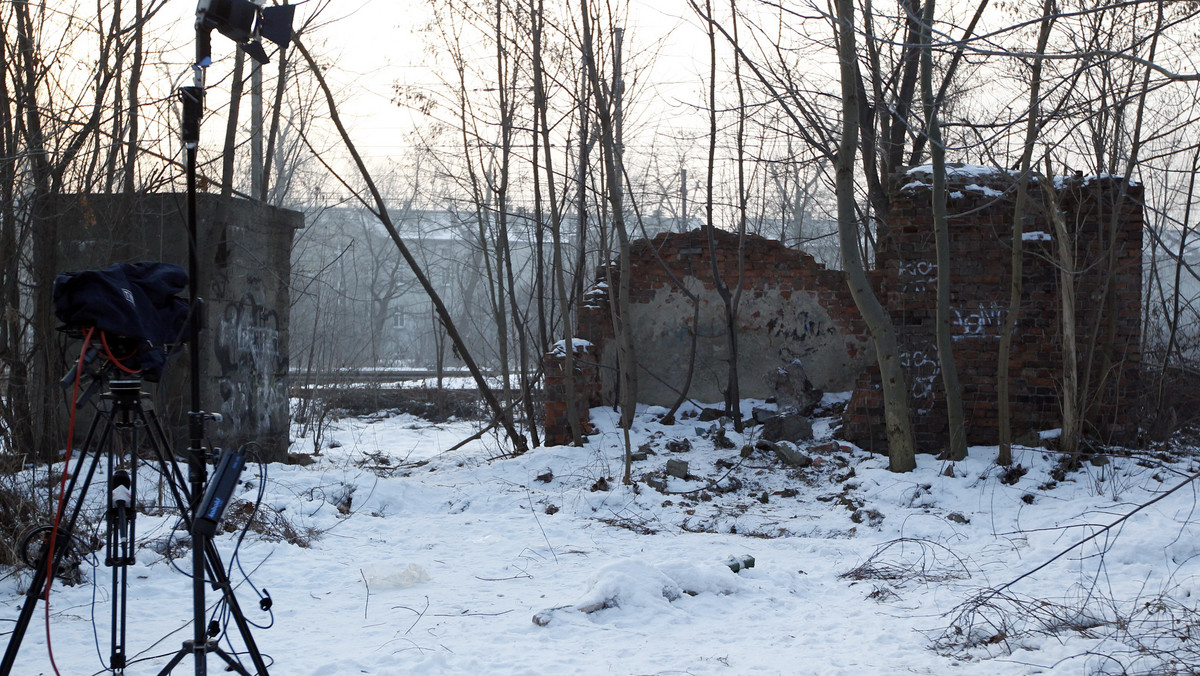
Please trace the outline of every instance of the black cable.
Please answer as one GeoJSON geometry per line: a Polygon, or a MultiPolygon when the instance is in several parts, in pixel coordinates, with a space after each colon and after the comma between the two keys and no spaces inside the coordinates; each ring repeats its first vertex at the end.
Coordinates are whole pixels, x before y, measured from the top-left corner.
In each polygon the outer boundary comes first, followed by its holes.
{"type": "Polygon", "coordinates": [[[90,606],[90,615],[96,652],[99,662],[105,668],[101,671],[110,671],[104,657],[100,644],[98,632],[98,624],[96,620],[95,613],[97,605],[97,592],[99,585],[96,579],[96,574],[98,567],[98,559],[93,565],[92,600],[90,606]]]}
{"type": "MultiPolygon", "coordinates": [[[[262,625],[246,620],[249,625],[262,629],[270,628],[275,622],[269,594],[255,586],[243,566],[239,556],[240,547],[248,533],[254,518],[265,499],[266,480],[268,472],[267,464],[257,459],[257,452],[254,457],[260,472],[257,492],[249,518],[240,530],[227,570],[227,576],[231,576],[234,562],[245,581],[259,598],[261,608],[270,613],[270,623],[262,625]]],[[[210,626],[214,621],[221,628],[220,637],[230,648],[228,652],[241,664],[241,660],[237,656],[250,654],[246,651],[234,651],[228,632],[232,611],[227,599],[223,596],[212,608],[209,617],[210,626]]],[[[168,559],[170,566],[189,579],[193,577],[192,573],[181,569],[174,559],[168,559]]],[[[176,539],[176,529],[172,529],[167,541],[168,553],[176,539]]],[[[102,665],[104,661],[99,644],[98,633],[93,619],[95,638],[102,665]]],[[[158,655],[131,660],[128,664],[160,658],[166,655],[158,655]]],[[[256,442],[247,442],[246,447],[260,448],[256,442]]],[[[151,465],[152,470],[163,476],[161,468],[151,465]]],[[[263,655],[270,660],[269,664],[274,664],[273,658],[263,655]]],[[[167,475],[168,481],[173,478],[167,475]]]]}
{"type": "MultiPolygon", "coordinates": [[[[92,595],[89,611],[96,651],[100,663],[105,667],[103,671],[110,671],[103,654],[99,639],[98,628],[95,612],[98,605],[97,596],[97,591],[99,587],[97,571],[100,565],[99,559],[94,552],[86,552],[83,556],[81,563],[87,562],[91,567],[93,572],[91,581],[92,595]]],[[[85,552],[79,538],[73,535],[67,541],[68,546],[80,552],[85,552]]],[[[93,538],[98,540],[99,520],[93,526],[93,538]]]]}
{"type": "MultiPolygon", "coordinates": [[[[254,457],[259,468],[260,476],[258,483],[258,491],[250,514],[238,537],[228,565],[226,575],[231,579],[233,567],[236,564],[242,578],[258,597],[260,609],[269,613],[270,621],[265,625],[261,625],[246,618],[246,622],[253,627],[266,630],[273,626],[275,620],[272,608],[273,602],[265,589],[261,590],[254,584],[245,570],[240,559],[240,548],[254,518],[264,501],[268,467],[266,463],[259,459],[259,453],[254,452],[254,457]]],[[[247,450],[247,456],[254,451],[262,450],[260,445],[255,442],[248,442],[245,446],[254,450],[247,450]]]]}
{"type": "MultiPolygon", "coordinates": [[[[131,666],[138,663],[161,659],[170,657],[174,655],[174,652],[169,652],[137,658],[127,660],[127,667],[131,666]]],[[[111,670],[105,669],[91,675],[94,676],[98,676],[111,670]]]]}

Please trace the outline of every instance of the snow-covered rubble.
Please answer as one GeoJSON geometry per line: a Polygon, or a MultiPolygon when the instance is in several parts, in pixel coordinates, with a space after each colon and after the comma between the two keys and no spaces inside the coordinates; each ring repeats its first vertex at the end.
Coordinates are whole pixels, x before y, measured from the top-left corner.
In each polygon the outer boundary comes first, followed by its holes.
{"type": "MultiPolygon", "coordinates": [[[[633,485],[623,485],[624,445],[614,411],[594,408],[591,417],[599,432],[582,447],[537,448],[517,458],[505,458],[500,440],[487,436],[451,453],[443,451],[476,431],[470,422],[429,423],[406,414],[338,421],[313,465],[248,469],[239,499],[252,501],[265,481],[264,504],[306,538],[299,544],[250,533],[231,573],[250,620],[265,626],[272,621],[241,572],[273,598],[273,627],[253,630],[273,674],[325,676],[347,674],[1009,674],[1145,673],[1196,653],[1200,562],[1195,486],[1184,484],[1200,467],[1189,446],[1104,460],[1065,474],[1047,449],[1017,448],[1018,472],[994,465],[995,448],[975,447],[967,460],[953,464],[922,454],[914,473],[890,474],[883,459],[836,440],[834,418],[815,420],[816,439],[800,445],[812,464],[791,468],[757,445],[758,427],[738,434],[727,421],[700,423],[687,408],[676,425],[661,425],[661,409],[641,409],[633,431],[633,485]],[[687,460],[687,478],[665,477],[665,464],[671,458],[687,460]],[[756,565],[732,572],[729,559],[752,556],[756,565]]],[[[147,546],[129,572],[130,673],[155,673],[191,632],[187,552],[170,562],[147,546]]],[[[49,628],[61,674],[96,673],[107,658],[109,571],[85,566],[85,575],[100,584],[53,588],[49,628]]],[[[45,630],[36,622],[24,642],[15,674],[49,674],[45,630]]],[[[2,617],[16,617],[23,575],[9,575],[2,583],[2,617]]],[[[217,543],[229,561],[237,535],[228,532],[217,543]]]]}

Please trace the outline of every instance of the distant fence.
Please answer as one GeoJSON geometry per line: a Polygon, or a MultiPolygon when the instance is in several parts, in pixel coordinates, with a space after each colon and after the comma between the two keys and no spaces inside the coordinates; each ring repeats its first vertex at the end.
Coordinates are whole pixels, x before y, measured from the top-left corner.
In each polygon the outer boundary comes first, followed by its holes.
{"type": "MultiPolygon", "coordinates": [[[[313,371],[293,370],[289,375],[293,389],[306,386],[342,385],[360,383],[378,384],[382,383],[432,379],[438,377],[438,371],[429,369],[371,368],[369,369],[346,369],[313,371]]],[[[445,369],[441,372],[442,378],[471,378],[470,371],[463,369],[445,369]]],[[[485,372],[485,375],[491,376],[491,372],[485,372]]]]}

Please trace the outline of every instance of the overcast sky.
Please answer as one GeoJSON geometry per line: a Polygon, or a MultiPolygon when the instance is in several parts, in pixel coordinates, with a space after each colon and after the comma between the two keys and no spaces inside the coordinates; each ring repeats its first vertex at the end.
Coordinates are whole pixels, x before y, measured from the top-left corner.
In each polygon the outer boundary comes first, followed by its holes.
{"type": "MultiPolygon", "coordinates": [[[[420,33],[421,24],[429,19],[428,0],[355,0],[336,3],[323,13],[324,21],[307,39],[311,46],[323,39],[328,41],[321,51],[337,55],[336,67],[329,72],[330,81],[342,86],[351,103],[341,111],[352,118],[356,142],[373,157],[400,157],[408,146],[405,136],[420,121],[418,116],[391,103],[394,83],[420,87],[438,87],[438,77],[426,67],[425,49],[428,38],[420,33]]],[[[707,67],[707,45],[686,0],[634,0],[631,5],[627,35],[627,55],[653,47],[658,53],[655,67],[647,73],[643,88],[653,84],[657,91],[674,98],[687,98],[698,90],[697,79],[680,76],[707,67]]]]}

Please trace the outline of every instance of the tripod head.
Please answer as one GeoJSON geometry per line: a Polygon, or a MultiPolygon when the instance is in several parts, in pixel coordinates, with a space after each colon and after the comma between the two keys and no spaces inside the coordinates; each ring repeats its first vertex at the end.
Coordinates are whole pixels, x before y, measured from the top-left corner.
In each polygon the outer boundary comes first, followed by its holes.
{"type": "MultiPolygon", "coordinates": [[[[143,381],[157,382],[159,369],[145,369],[133,366],[142,363],[139,358],[145,342],[122,335],[111,335],[97,328],[59,327],[66,335],[86,342],[86,348],[81,351],[81,355],[60,381],[62,389],[69,389],[78,384],[79,393],[74,403],[76,410],[81,408],[104,386],[108,384],[113,391],[132,389],[136,393],[143,381]]],[[[174,345],[168,345],[163,348],[168,355],[174,351],[174,345]]]]}

